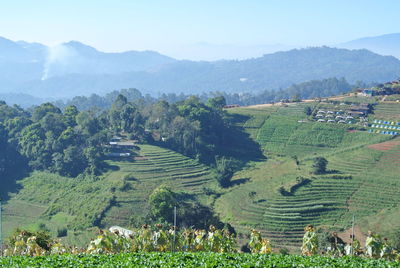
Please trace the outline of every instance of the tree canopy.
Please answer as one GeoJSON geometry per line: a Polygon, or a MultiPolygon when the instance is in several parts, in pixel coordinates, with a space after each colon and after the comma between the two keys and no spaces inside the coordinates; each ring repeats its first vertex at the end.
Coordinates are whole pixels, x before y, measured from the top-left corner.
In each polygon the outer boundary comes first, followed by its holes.
{"type": "Polygon", "coordinates": [[[58,173],[64,176],[74,177],[82,173],[99,174],[102,169],[102,160],[107,150],[107,145],[113,135],[124,135],[138,142],[149,142],[170,148],[191,157],[195,157],[204,162],[211,164],[215,163],[215,156],[223,155],[226,151],[226,146],[230,141],[229,131],[231,127],[226,113],[223,109],[226,103],[225,98],[221,96],[209,99],[206,103],[196,96],[191,96],[184,100],[172,104],[163,100],[156,102],[140,103],[136,101],[129,101],[126,96],[118,94],[108,110],[92,109],[81,111],[74,105],[65,107],[61,110],[55,104],[44,103],[30,110],[24,110],[17,106],[10,107],[4,102],[0,102],[0,145],[2,149],[0,155],[0,172],[5,172],[11,149],[27,159],[28,168],[35,170],[45,170],[58,173]]]}

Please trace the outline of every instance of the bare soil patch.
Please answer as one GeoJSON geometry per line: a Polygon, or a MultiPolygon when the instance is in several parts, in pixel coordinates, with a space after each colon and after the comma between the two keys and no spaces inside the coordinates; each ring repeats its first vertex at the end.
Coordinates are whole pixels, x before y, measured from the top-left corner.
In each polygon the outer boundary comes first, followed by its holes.
{"type": "Polygon", "coordinates": [[[392,149],[399,145],[400,145],[400,140],[391,140],[393,141],[388,141],[376,144],[369,145],[368,148],[380,151],[387,151],[392,149]]]}

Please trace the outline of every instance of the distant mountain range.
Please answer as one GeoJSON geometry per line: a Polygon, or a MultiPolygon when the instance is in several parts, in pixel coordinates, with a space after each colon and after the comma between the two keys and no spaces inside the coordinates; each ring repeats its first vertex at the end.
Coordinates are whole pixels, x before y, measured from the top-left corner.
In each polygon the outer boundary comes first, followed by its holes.
{"type": "Polygon", "coordinates": [[[396,33],[392,34],[388,34],[374,37],[367,37],[354,40],[349,42],[343,43],[337,46],[341,48],[354,49],[367,49],[376,53],[383,55],[390,55],[395,57],[400,58],[400,33],[396,33]]]}
{"type": "MultiPolygon", "coordinates": [[[[285,88],[293,84],[311,80],[335,77],[345,77],[350,84],[357,81],[372,82],[383,82],[400,77],[400,60],[392,56],[382,56],[364,49],[356,50],[322,47],[306,48],[268,54],[261,57],[242,60],[197,61],[177,60],[153,51],[131,51],[119,53],[104,53],[84,44],[74,41],[50,48],[37,43],[16,42],[0,37],[0,94],[13,93],[11,100],[20,94],[27,94],[40,98],[68,98],[78,95],[103,94],[120,88],[137,88],[143,92],[152,94],[173,92],[196,93],[214,91],[237,92],[252,92],[285,88]]],[[[26,95],[19,95],[24,97],[26,103],[26,95]]]]}

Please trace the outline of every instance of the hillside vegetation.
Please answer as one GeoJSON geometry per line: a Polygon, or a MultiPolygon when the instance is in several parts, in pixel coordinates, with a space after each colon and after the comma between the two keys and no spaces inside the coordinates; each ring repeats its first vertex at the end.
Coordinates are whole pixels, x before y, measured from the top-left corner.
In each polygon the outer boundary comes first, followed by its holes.
{"type": "MultiPolygon", "coordinates": [[[[396,213],[400,200],[398,193],[400,189],[399,173],[400,139],[380,134],[371,134],[348,125],[332,124],[309,121],[303,111],[305,106],[309,106],[314,110],[318,110],[323,103],[314,102],[310,103],[292,104],[287,107],[276,105],[263,108],[237,108],[230,110],[231,113],[250,116],[243,124],[243,129],[260,143],[268,160],[264,162],[257,162],[254,168],[245,169],[235,174],[233,181],[245,178],[249,179],[248,183],[236,186],[216,201],[216,208],[225,220],[231,222],[238,232],[243,232],[254,227],[260,230],[277,244],[298,248],[305,224],[312,224],[328,230],[344,230],[350,227],[354,214],[357,223],[363,219],[373,220],[378,213],[381,221],[386,217],[392,219],[381,229],[378,222],[360,225],[365,233],[368,228],[376,228],[388,234],[400,226],[393,219],[399,219],[400,215],[396,213]],[[322,157],[328,159],[328,171],[324,174],[314,174],[312,168],[313,158],[322,157]]],[[[392,104],[390,109],[386,108],[389,104],[378,103],[375,107],[375,112],[370,118],[393,119],[400,104],[392,104]]]]}
{"type": "Polygon", "coordinates": [[[164,101],[140,104],[129,102],[125,96],[118,95],[111,108],[100,112],[94,109],[81,112],[74,106],[68,106],[62,111],[53,104],[45,103],[29,111],[0,102],[0,195],[5,202],[5,231],[8,235],[14,228],[22,226],[50,231],[57,236],[73,240],[86,235],[86,230],[96,227],[106,227],[116,223],[126,226],[151,222],[172,223],[171,210],[177,205],[181,225],[207,226],[211,223],[218,226],[222,224],[213,213],[211,205],[219,190],[218,186],[229,182],[232,173],[252,158],[262,155],[257,144],[230,123],[233,119],[222,109],[226,101],[220,96],[203,103],[196,96],[172,105],[164,101]],[[236,144],[239,148],[233,148],[230,144],[236,144]]]}
{"type": "Polygon", "coordinates": [[[35,229],[48,229],[56,236],[58,230],[68,229],[67,237],[62,239],[67,243],[75,243],[79,245],[87,243],[86,239],[94,234],[93,230],[88,232],[84,231],[94,226],[105,227],[116,225],[129,226],[135,218],[143,219],[149,212],[148,200],[151,193],[161,185],[167,186],[176,191],[183,191],[195,199],[208,203],[209,199],[204,193],[203,188],[216,186],[209,168],[196,161],[170,150],[150,145],[140,145],[135,158],[129,161],[120,161],[110,160],[106,162],[116,171],[109,171],[97,179],[88,177],[74,179],[44,172],[36,172],[19,182],[20,192],[13,194],[4,207],[4,229],[7,237],[16,227],[29,227],[35,229]]]}
{"type": "MultiPolygon", "coordinates": [[[[136,105],[119,96],[110,110],[100,116],[85,112],[77,114],[90,115],[104,124],[109,123],[128,142],[133,142],[129,138],[138,139],[130,149],[120,151],[100,144],[101,157],[96,157],[98,173],[91,172],[90,165],[82,168],[86,171],[73,178],[70,172],[52,172],[53,167],[38,169],[35,165],[27,166],[28,175],[19,174],[14,182],[8,181],[2,193],[6,198],[4,210],[4,231],[9,235],[16,226],[47,230],[63,239],[66,244],[84,244],[97,228],[106,228],[112,225],[137,226],[150,221],[172,222],[172,207],[178,203],[178,226],[190,226],[196,224],[202,229],[212,222],[216,224],[228,223],[234,227],[241,244],[245,242],[244,237],[254,228],[270,239],[275,247],[285,247],[295,251],[299,250],[304,226],[311,224],[317,226],[320,232],[331,231],[345,232],[351,225],[353,216],[356,220],[356,227],[365,233],[371,229],[395,239],[400,215],[399,205],[400,139],[394,136],[368,132],[372,120],[399,120],[400,103],[380,101],[373,106],[367,122],[317,123],[316,116],[318,110],[349,110],[358,102],[374,101],[365,97],[342,96],[326,100],[236,108],[222,110],[224,98],[214,98],[205,104],[194,98],[172,105],[162,102],[137,110],[136,105]],[[327,159],[327,171],[315,172],[316,157],[327,159]],[[119,120],[127,108],[136,113],[132,121],[119,120]],[[152,207],[156,198],[165,198],[165,211],[152,207]],[[129,152],[128,157],[112,156],[121,153],[129,152]],[[146,131],[151,131],[152,140],[147,140],[146,131]],[[207,131],[217,125],[213,132],[207,131]]],[[[8,148],[24,155],[20,147],[14,148],[3,139],[8,148]]],[[[47,126],[41,118],[35,125],[39,128],[47,126]]],[[[78,131],[84,123],[73,128],[78,131]]],[[[5,122],[7,132],[11,125],[5,122]]],[[[101,131],[108,131],[106,126],[101,131]]]]}

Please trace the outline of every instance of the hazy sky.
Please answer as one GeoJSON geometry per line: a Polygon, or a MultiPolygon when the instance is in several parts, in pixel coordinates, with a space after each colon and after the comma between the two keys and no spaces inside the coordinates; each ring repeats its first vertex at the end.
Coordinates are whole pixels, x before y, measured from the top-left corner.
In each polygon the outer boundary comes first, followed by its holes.
{"type": "Polygon", "coordinates": [[[398,18],[400,7],[400,1],[396,0],[240,0],[163,0],[79,0],[2,0],[0,4],[0,36],[15,40],[35,41],[49,45],[53,45],[71,40],[77,40],[105,51],[144,50],[154,50],[180,58],[200,58],[195,52],[206,49],[228,50],[233,47],[249,48],[280,44],[296,46],[330,45],[362,37],[400,32],[398,18]]]}

